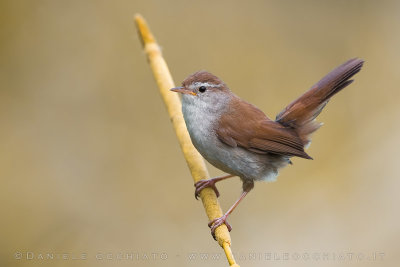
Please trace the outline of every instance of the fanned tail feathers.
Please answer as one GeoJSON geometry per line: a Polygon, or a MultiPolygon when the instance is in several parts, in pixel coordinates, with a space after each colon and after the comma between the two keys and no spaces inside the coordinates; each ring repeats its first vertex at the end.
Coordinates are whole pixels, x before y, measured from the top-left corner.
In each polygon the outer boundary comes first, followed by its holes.
{"type": "Polygon", "coordinates": [[[335,69],[328,74],[312,87],[305,93],[291,103],[276,116],[276,121],[287,127],[295,129],[303,143],[306,147],[310,142],[310,135],[319,128],[322,124],[315,121],[315,119],[329,101],[331,97],[353,82],[350,78],[360,71],[364,62],[362,59],[355,58],[346,62],[335,69]]]}

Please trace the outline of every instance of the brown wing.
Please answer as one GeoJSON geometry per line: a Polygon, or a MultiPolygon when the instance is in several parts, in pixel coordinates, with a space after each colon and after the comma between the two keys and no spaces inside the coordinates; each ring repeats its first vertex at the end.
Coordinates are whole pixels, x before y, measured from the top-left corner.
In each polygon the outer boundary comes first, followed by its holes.
{"type": "Polygon", "coordinates": [[[251,104],[235,98],[231,103],[230,109],[228,113],[220,118],[220,127],[216,132],[219,139],[226,144],[233,147],[239,146],[247,149],[255,153],[263,154],[270,153],[289,156],[296,156],[309,159],[312,158],[304,152],[303,143],[294,130],[269,119],[263,112],[251,104]]]}

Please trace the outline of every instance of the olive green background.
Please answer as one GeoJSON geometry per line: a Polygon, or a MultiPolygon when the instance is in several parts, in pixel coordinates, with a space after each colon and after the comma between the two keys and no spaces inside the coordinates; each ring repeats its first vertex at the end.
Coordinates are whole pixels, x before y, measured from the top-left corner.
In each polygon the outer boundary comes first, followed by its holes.
{"type": "MultiPolygon", "coordinates": [[[[293,159],[294,165],[282,170],[276,183],[257,183],[254,190],[231,216],[233,249],[241,266],[398,266],[400,262],[399,250],[400,220],[398,205],[400,200],[399,158],[400,10],[400,1],[63,1],[2,1],[0,5],[0,215],[0,266],[228,266],[224,256],[211,258],[222,251],[211,237],[201,202],[195,200],[193,184],[134,27],[133,16],[137,12],[145,16],[158,40],[177,84],[192,72],[205,69],[221,77],[237,95],[256,105],[272,118],[287,104],[338,65],[353,57],[361,57],[367,61],[352,85],[333,98],[318,119],[326,124],[315,134],[308,152],[315,160],[293,159]],[[133,259],[126,258],[127,253],[133,253],[133,259]],[[49,260],[47,254],[53,254],[55,258],[49,260]],[[256,259],[248,256],[257,253],[256,259]],[[376,252],[377,260],[371,259],[376,252]]],[[[240,194],[241,184],[237,178],[219,184],[221,205],[225,211],[240,194]]],[[[222,173],[210,166],[210,174],[215,175],[222,173]]]]}

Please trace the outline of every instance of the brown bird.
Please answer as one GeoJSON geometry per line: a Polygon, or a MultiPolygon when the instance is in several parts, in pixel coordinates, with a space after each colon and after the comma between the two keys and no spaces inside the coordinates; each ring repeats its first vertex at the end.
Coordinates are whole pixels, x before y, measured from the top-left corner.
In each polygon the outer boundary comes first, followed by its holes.
{"type": "Polygon", "coordinates": [[[227,85],[219,78],[208,72],[202,71],[192,74],[183,81],[182,87],[172,88],[171,91],[182,93],[182,110],[187,128],[193,144],[203,157],[214,166],[229,174],[228,175],[200,181],[195,184],[195,193],[196,199],[201,190],[207,187],[212,187],[218,197],[220,195],[214,183],[235,176],[239,176],[243,183],[243,191],[240,197],[228,211],[221,217],[210,222],[209,226],[214,237],[216,228],[225,223],[230,232],[232,228],[226,220],[239,203],[254,186],[254,181],[275,181],[279,169],[291,163],[290,158],[295,156],[307,159],[312,159],[304,150],[310,143],[310,136],[322,125],[314,120],[333,96],[354,81],[349,79],[361,70],[364,60],[355,58],[346,62],[332,71],[297,99],[291,103],[277,115],[275,120],[269,119],[263,112],[253,105],[246,102],[231,92],[227,85]]]}

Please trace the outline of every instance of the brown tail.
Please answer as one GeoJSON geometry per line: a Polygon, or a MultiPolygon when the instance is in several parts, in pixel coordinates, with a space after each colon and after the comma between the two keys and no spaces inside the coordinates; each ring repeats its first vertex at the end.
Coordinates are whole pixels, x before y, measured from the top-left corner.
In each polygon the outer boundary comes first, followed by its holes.
{"type": "Polygon", "coordinates": [[[312,87],[305,93],[291,103],[277,115],[276,120],[278,122],[285,126],[295,129],[303,142],[304,146],[307,146],[310,142],[310,135],[319,128],[322,124],[315,121],[316,118],[333,95],[334,95],[353,82],[350,78],[360,71],[364,62],[362,59],[355,58],[346,62],[335,69],[328,74],[312,87]]]}

